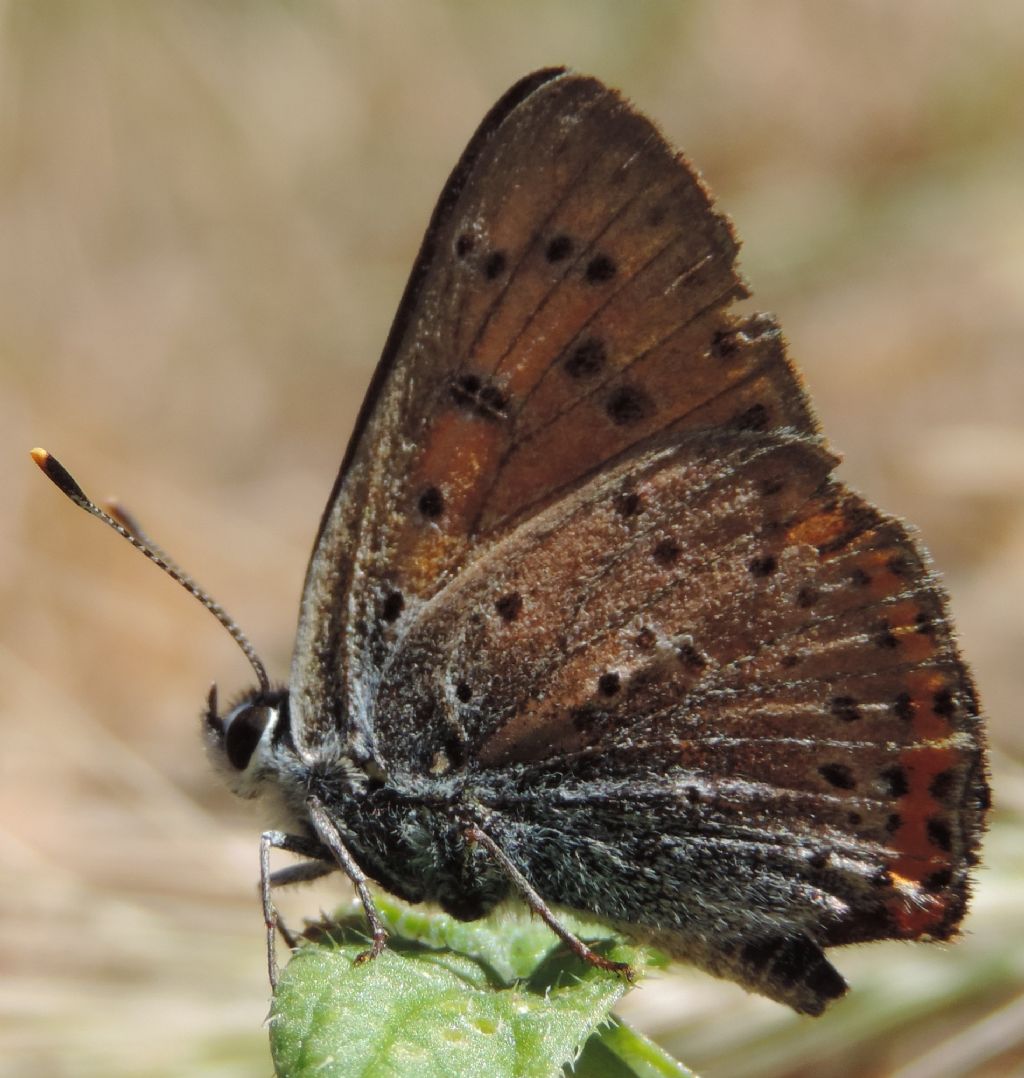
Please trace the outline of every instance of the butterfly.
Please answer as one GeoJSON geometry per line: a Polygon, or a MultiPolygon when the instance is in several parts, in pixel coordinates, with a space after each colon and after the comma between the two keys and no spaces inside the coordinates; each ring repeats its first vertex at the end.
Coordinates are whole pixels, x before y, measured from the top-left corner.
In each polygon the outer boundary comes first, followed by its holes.
{"type": "MultiPolygon", "coordinates": [[[[988,800],[983,737],[974,688],[952,636],[944,595],[924,552],[907,530],[832,477],[835,465],[773,317],[731,310],[748,292],[735,267],[738,240],[696,173],[620,95],[593,78],[554,68],[523,77],[488,113],[443,188],[321,522],[306,577],[289,687],[275,690],[249,649],[261,683],[221,714],[212,690],[203,722],[211,754],[239,795],[267,798],[291,823],[262,837],[263,902],[271,956],[278,922],[270,887],[343,870],[361,894],[377,954],[387,941],[368,882],[413,902],[429,901],[471,920],[518,894],[582,957],[618,969],[560,925],[559,906],[597,916],[685,961],[814,1016],[847,989],[824,949],[873,939],[949,939],[964,916],[988,800]],[[271,875],[268,851],[279,846],[305,859],[271,875]]],[[[36,461],[76,501],[86,497],[55,459],[37,449],[36,461]]],[[[113,523],[138,546],[148,545],[137,524],[119,514],[113,523]]]]}

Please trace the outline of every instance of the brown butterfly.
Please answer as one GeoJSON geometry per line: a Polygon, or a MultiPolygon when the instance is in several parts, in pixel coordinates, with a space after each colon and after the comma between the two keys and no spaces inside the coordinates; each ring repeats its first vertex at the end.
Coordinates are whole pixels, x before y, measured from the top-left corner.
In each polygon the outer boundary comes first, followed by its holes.
{"type": "MultiPolygon", "coordinates": [[[[268,794],[293,822],[262,837],[264,904],[271,947],[277,920],[269,887],[342,869],[359,888],[379,952],[386,939],[366,878],[410,901],[433,901],[460,918],[474,919],[517,892],[584,958],[613,967],[560,925],[552,905],[593,913],[689,962],[813,1015],[846,990],[824,947],[874,939],[950,938],[964,914],[988,797],[982,734],[972,682],[953,641],[942,592],[924,554],[905,529],[830,477],[835,466],[773,318],[729,313],[747,291],[734,266],[737,241],[698,177],[645,118],[597,80],[556,69],[524,77],[488,113],[442,192],[322,520],[306,580],[289,688],[275,691],[252,654],[261,684],[220,717],[213,692],[205,721],[212,752],[241,796],[268,794]],[[308,859],[271,877],[267,853],[276,845],[308,859]]],[[[37,462],[80,504],[92,505],[54,458],[36,450],[37,462]]],[[[140,531],[122,515],[119,529],[144,546],[140,531]]]]}

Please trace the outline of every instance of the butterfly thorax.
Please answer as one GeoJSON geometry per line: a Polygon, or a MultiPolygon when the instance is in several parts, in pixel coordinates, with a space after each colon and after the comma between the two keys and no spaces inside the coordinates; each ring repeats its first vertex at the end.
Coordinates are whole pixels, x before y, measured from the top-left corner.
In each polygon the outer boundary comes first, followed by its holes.
{"type": "Polygon", "coordinates": [[[329,808],[333,821],[360,867],[387,890],[410,902],[432,901],[460,919],[474,919],[484,915],[509,893],[509,881],[490,857],[466,839],[466,829],[485,813],[464,790],[451,782],[397,775],[355,793],[339,784],[334,769],[327,765],[313,769],[309,777],[310,789],[329,808]]]}
{"type": "Polygon", "coordinates": [[[409,902],[436,901],[455,916],[470,920],[481,916],[507,895],[509,883],[496,866],[464,837],[466,828],[480,819],[481,811],[459,777],[414,775],[406,772],[389,773],[380,761],[342,752],[310,760],[298,751],[291,733],[287,692],[251,691],[234,703],[221,718],[212,708],[204,715],[209,754],[237,795],[266,802],[272,822],[313,840],[314,836],[305,805],[311,795],[327,808],[354,859],[371,878],[409,902]]]}

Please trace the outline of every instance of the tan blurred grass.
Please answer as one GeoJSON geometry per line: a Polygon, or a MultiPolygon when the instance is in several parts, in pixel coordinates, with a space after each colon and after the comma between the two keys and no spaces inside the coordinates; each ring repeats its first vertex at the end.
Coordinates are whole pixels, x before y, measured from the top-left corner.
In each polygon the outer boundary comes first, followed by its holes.
{"type": "MultiPolygon", "coordinates": [[[[745,240],[743,263],[760,307],[778,311],[850,482],[921,527],[945,577],[990,718],[999,809],[965,942],[952,949],[880,945],[836,956],[855,987],[850,999],[813,1024],[698,975],[681,974],[631,996],[628,1013],[708,1075],[1006,1073],[1023,1062],[1018,1017],[1024,953],[1019,824],[1024,805],[1018,701],[1024,645],[1024,301],[1024,72],[1024,18],[1015,2],[690,3],[278,3],[10,2],[0,8],[0,460],[8,509],[0,528],[3,890],[0,1074],[246,1074],[266,1072],[261,930],[254,892],[257,824],[218,789],[199,748],[196,718],[209,680],[230,692],[248,677],[230,642],[197,606],[45,487],[24,453],[37,442],[62,455],[96,496],[116,492],[241,620],[278,676],[286,673],[301,577],[316,522],[423,228],[445,175],[485,109],[522,72],[564,61],[624,88],[700,166],[745,240]]],[[[291,898],[296,917],[339,893],[330,887],[291,898]]]]}

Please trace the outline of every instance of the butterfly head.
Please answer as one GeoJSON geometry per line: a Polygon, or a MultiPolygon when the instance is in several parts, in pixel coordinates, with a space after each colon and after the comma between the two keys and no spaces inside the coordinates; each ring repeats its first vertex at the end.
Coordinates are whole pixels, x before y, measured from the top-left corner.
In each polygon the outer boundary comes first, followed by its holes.
{"type": "Polygon", "coordinates": [[[249,799],[259,796],[267,787],[279,783],[283,774],[294,769],[297,764],[295,749],[290,732],[287,690],[255,689],[248,692],[222,715],[218,714],[216,686],[212,685],[204,714],[204,731],[210,758],[237,795],[249,799]]]}

